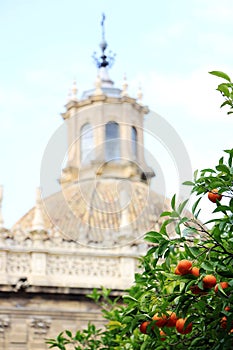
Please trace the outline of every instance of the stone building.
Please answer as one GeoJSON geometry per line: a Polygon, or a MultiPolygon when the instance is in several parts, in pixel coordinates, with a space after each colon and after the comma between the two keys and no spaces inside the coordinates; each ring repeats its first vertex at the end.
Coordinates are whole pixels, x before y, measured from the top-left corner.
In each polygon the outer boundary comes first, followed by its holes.
{"type": "MultiPolygon", "coordinates": [[[[60,191],[48,194],[46,186],[46,174],[42,174],[42,188],[37,190],[35,206],[14,224],[11,229],[4,228],[2,217],[0,222],[0,349],[9,350],[40,350],[47,349],[44,339],[55,336],[64,329],[74,330],[85,326],[88,321],[93,321],[98,325],[102,322],[99,310],[85,295],[95,287],[105,286],[112,289],[114,294],[119,294],[133,282],[138,258],[146,249],[143,239],[143,234],[152,228],[157,228],[161,224],[159,216],[167,205],[161,197],[150,189],[150,179],[155,175],[152,169],[147,165],[144,157],[143,120],[149,109],[141,103],[141,93],[135,98],[128,95],[126,78],[121,89],[115,87],[109,76],[110,57],[105,54],[107,46],[103,32],[103,39],[100,45],[101,55],[100,59],[96,59],[98,70],[95,87],[83,93],[82,97],[78,100],[76,85],[72,87],[72,92],[62,114],[67,132],[68,145],[65,165],[62,170],[59,181],[60,191]]],[[[2,190],[0,197],[2,203],[2,190]]]]}

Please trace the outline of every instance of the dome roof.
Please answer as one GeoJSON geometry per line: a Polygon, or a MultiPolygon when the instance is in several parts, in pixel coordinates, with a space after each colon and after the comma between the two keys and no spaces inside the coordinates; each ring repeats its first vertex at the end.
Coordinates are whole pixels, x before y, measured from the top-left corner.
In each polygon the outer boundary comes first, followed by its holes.
{"type": "MultiPolygon", "coordinates": [[[[44,229],[51,234],[58,233],[66,239],[75,241],[81,244],[91,246],[97,246],[101,248],[108,247],[113,247],[129,244],[135,244],[148,231],[152,229],[158,230],[161,223],[160,215],[162,211],[169,210],[169,202],[159,195],[150,190],[148,185],[138,181],[115,179],[102,179],[97,182],[90,181],[83,181],[74,183],[62,188],[63,190],[42,200],[42,208],[44,224],[44,229]]],[[[31,232],[36,209],[35,206],[15,224],[13,228],[16,232],[19,226],[21,230],[31,232]]]]}

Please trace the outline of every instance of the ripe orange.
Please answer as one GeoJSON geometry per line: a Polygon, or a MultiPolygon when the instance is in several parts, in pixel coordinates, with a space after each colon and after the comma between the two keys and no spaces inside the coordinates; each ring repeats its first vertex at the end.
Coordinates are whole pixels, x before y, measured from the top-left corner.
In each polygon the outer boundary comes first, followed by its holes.
{"type": "MultiPolygon", "coordinates": [[[[222,289],[225,289],[229,287],[229,286],[228,282],[220,282],[219,284],[221,285],[222,289]]],[[[216,284],[214,290],[217,294],[218,291],[218,284],[216,284]]]]}
{"type": "Polygon", "coordinates": [[[222,195],[218,193],[218,189],[214,189],[208,192],[208,198],[211,202],[216,203],[217,200],[221,201],[220,200],[222,199],[222,195]]]}
{"type": "Polygon", "coordinates": [[[203,278],[202,282],[203,280],[203,284],[204,288],[211,288],[215,286],[217,282],[216,277],[212,275],[207,275],[203,278]]]}
{"type": "Polygon", "coordinates": [[[160,334],[161,338],[159,338],[163,341],[166,340],[166,333],[162,330],[160,330],[160,334]]]}
{"type": "Polygon", "coordinates": [[[157,314],[156,314],[151,318],[156,322],[155,324],[156,326],[161,327],[165,326],[167,322],[168,319],[166,315],[162,315],[160,316],[157,314]]]}
{"type": "Polygon", "coordinates": [[[167,327],[175,327],[176,325],[176,323],[178,319],[175,313],[176,312],[168,311],[169,316],[168,317],[167,321],[165,325],[167,327]]]}
{"type": "Polygon", "coordinates": [[[227,317],[225,316],[223,316],[220,322],[221,326],[221,328],[222,328],[226,329],[227,325],[227,317]]]}
{"type": "Polygon", "coordinates": [[[145,321],[140,325],[139,329],[141,333],[146,334],[147,334],[147,328],[150,323],[149,321],[145,321]]]}
{"type": "Polygon", "coordinates": [[[191,274],[195,276],[195,277],[199,277],[200,276],[200,272],[198,267],[193,267],[191,270],[191,274]]]}
{"type": "Polygon", "coordinates": [[[186,320],[186,319],[181,318],[177,320],[176,325],[176,329],[178,333],[183,334],[187,334],[191,332],[192,330],[192,322],[187,325],[187,327],[184,327],[186,320]]]}
{"type": "Polygon", "coordinates": [[[174,271],[176,275],[181,275],[181,274],[177,266],[176,265],[175,271],[174,271]]]}
{"type": "Polygon", "coordinates": [[[178,263],[177,268],[179,271],[181,275],[183,275],[187,274],[191,272],[192,264],[192,262],[188,260],[182,260],[178,263]]]}

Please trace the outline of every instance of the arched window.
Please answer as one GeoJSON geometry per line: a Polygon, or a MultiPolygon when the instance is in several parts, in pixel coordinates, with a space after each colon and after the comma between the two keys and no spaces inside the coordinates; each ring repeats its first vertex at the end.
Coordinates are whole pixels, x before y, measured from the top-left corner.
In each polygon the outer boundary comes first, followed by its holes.
{"type": "Polygon", "coordinates": [[[131,138],[132,144],[131,142],[132,148],[132,154],[135,159],[137,156],[137,131],[135,127],[133,126],[131,129],[131,138]]]}
{"type": "Polygon", "coordinates": [[[106,139],[105,146],[105,157],[107,161],[118,159],[120,158],[120,148],[119,129],[119,125],[115,122],[109,122],[106,124],[105,131],[105,141],[106,139]]]}
{"type": "Polygon", "coordinates": [[[93,148],[94,150],[93,137],[93,131],[92,126],[88,123],[86,124],[84,124],[81,129],[80,145],[81,161],[83,163],[88,163],[92,160],[94,159],[93,148]]]}

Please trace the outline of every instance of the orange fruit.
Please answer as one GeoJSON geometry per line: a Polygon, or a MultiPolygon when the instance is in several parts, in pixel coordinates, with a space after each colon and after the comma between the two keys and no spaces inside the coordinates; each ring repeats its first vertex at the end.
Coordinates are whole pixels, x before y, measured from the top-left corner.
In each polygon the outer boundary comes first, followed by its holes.
{"type": "Polygon", "coordinates": [[[176,323],[178,319],[175,313],[176,312],[168,311],[169,316],[168,317],[167,321],[165,325],[167,327],[175,327],[176,325],[176,323]]]}
{"type": "Polygon", "coordinates": [[[166,333],[162,330],[160,330],[160,334],[161,338],[159,338],[163,341],[166,340],[166,333]]]}
{"type": "Polygon", "coordinates": [[[142,323],[139,328],[140,332],[144,334],[147,334],[147,328],[150,323],[149,321],[146,321],[142,322],[142,323]]]}
{"type": "Polygon", "coordinates": [[[200,272],[198,267],[193,267],[191,270],[191,274],[195,276],[195,277],[199,277],[200,276],[200,272]]]}
{"type": "Polygon", "coordinates": [[[151,318],[156,322],[155,324],[156,326],[161,327],[165,326],[167,322],[168,319],[166,315],[162,315],[160,316],[157,314],[156,314],[151,318]]]}
{"type": "Polygon", "coordinates": [[[221,328],[222,328],[226,329],[227,325],[227,317],[225,316],[223,316],[220,322],[221,326],[221,328]]]}
{"type": "Polygon", "coordinates": [[[188,260],[182,260],[178,263],[177,268],[179,271],[181,275],[183,275],[187,274],[191,272],[192,264],[192,262],[188,260]]]}
{"type": "Polygon", "coordinates": [[[223,309],[226,311],[230,311],[230,307],[228,306],[227,306],[223,309]]]}
{"type": "MultiPolygon", "coordinates": [[[[228,282],[220,282],[219,284],[221,285],[222,289],[225,289],[229,287],[229,286],[228,282]]],[[[218,291],[218,284],[216,284],[214,290],[217,294],[218,291]]]]}
{"type": "Polygon", "coordinates": [[[203,280],[203,284],[204,288],[211,288],[215,286],[217,282],[216,277],[212,275],[207,275],[203,278],[202,282],[203,280]]]}
{"type": "Polygon", "coordinates": [[[208,198],[211,202],[216,203],[217,199],[219,202],[222,198],[222,195],[218,193],[218,189],[214,189],[208,192],[208,198]]]}
{"type": "Polygon", "coordinates": [[[177,266],[176,265],[175,271],[174,271],[176,275],[181,275],[181,274],[177,266]]]}
{"type": "MultiPolygon", "coordinates": [[[[220,324],[221,328],[226,329],[227,327],[227,317],[225,316],[223,316],[220,321],[220,324]]],[[[232,320],[232,324],[233,326],[233,322],[232,320]]]]}
{"type": "Polygon", "coordinates": [[[191,332],[192,330],[192,322],[187,325],[187,327],[184,327],[186,320],[187,319],[179,318],[176,323],[176,329],[178,333],[183,334],[187,334],[191,332]]]}

